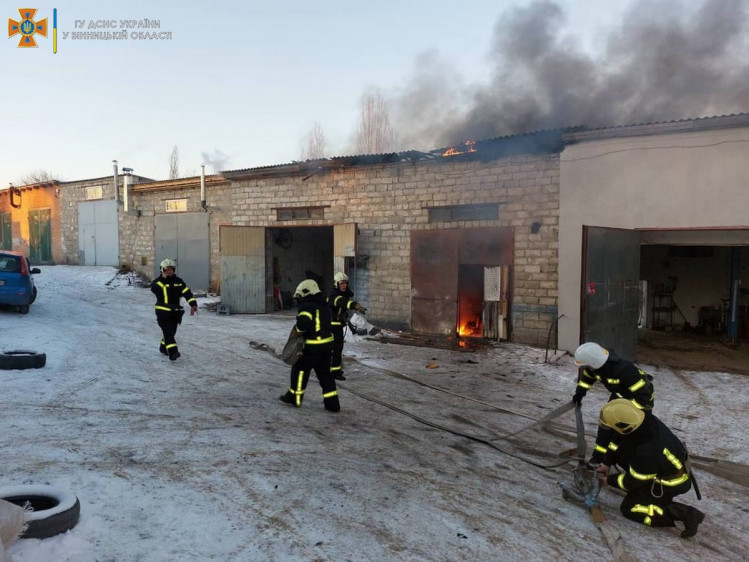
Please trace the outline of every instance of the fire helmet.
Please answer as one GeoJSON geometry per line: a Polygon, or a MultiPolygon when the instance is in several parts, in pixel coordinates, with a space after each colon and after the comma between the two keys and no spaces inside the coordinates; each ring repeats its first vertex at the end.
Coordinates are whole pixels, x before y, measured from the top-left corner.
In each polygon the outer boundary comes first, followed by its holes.
{"type": "Polygon", "coordinates": [[[634,405],[631,401],[623,398],[619,398],[609,401],[601,410],[599,420],[600,425],[614,429],[618,433],[624,435],[628,434],[637,429],[643,422],[645,417],[645,413],[634,405]]]}
{"type": "Polygon", "coordinates": [[[594,369],[598,369],[606,363],[609,355],[609,351],[598,344],[591,342],[587,342],[578,347],[574,355],[574,363],[578,366],[588,366],[594,369]]]}
{"type": "Polygon", "coordinates": [[[295,297],[302,298],[320,293],[320,290],[318,285],[314,280],[310,279],[306,279],[300,283],[297,287],[293,296],[295,297]]]}
{"type": "Polygon", "coordinates": [[[160,271],[163,271],[162,272],[167,268],[172,267],[170,268],[176,269],[177,265],[176,261],[168,258],[161,261],[160,266],[160,271]]]}
{"type": "Polygon", "coordinates": [[[334,285],[337,289],[339,283],[342,282],[348,282],[348,277],[345,273],[338,271],[334,276],[334,285]]]}

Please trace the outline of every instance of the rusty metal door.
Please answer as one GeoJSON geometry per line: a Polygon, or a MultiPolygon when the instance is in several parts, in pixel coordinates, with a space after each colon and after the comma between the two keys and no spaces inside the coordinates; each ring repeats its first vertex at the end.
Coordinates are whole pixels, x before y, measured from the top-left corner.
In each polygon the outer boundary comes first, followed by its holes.
{"type": "Polygon", "coordinates": [[[632,230],[584,226],[583,232],[583,295],[581,301],[583,309],[581,313],[583,341],[592,341],[614,349],[620,356],[633,361],[636,353],[639,294],[640,247],[640,233],[632,230]]]}
{"type": "Polygon", "coordinates": [[[412,293],[411,303],[412,327],[414,331],[452,335],[456,330],[458,285],[458,262],[460,242],[460,230],[447,230],[411,231],[411,271],[412,293]]]}
{"type": "Polygon", "coordinates": [[[271,243],[265,227],[232,226],[225,225],[220,227],[219,237],[220,243],[221,302],[229,307],[230,313],[268,313],[266,293],[266,245],[271,243]]]}

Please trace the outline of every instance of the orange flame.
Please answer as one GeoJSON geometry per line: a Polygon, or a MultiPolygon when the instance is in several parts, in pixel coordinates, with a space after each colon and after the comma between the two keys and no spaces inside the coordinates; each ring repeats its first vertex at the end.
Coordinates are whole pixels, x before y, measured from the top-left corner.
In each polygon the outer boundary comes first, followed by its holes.
{"type": "Polygon", "coordinates": [[[476,141],[469,140],[464,143],[466,147],[467,147],[465,151],[457,150],[453,147],[451,147],[445,151],[442,155],[444,157],[452,156],[472,152],[477,152],[475,147],[476,141]]]}

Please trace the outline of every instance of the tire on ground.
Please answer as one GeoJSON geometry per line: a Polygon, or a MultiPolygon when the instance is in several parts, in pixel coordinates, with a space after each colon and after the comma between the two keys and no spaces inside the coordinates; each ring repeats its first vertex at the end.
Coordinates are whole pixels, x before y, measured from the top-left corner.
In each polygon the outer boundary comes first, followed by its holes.
{"type": "Polygon", "coordinates": [[[16,350],[14,351],[7,351],[0,354],[0,369],[9,370],[20,369],[41,368],[46,365],[46,354],[33,352],[33,351],[16,350]]]}
{"type": "Polygon", "coordinates": [[[80,514],[80,503],[77,497],[70,492],[49,485],[21,485],[0,487],[0,498],[16,505],[23,507],[30,506],[33,510],[26,516],[27,528],[22,534],[20,538],[48,538],[65,532],[73,528],[78,522],[80,514]]]}

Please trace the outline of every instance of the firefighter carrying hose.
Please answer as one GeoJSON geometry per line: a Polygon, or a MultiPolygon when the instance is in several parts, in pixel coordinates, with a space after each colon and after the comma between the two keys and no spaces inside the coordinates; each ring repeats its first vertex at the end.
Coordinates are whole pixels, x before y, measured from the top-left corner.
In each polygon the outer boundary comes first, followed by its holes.
{"type": "Polygon", "coordinates": [[[301,357],[292,365],[289,390],[279,398],[283,402],[300,408],[311,372],[313,368],[322,389],[325,410],[336,412],[341,410],[335,381],[330,371],[332,350],[334,338],[331,332],[331,312],[315,280],[307,279],[299,284],[294,294],[298,304],[295,329],[299,336],[306,338],[301,357]]]}
{"type": "Polygon", "coordinates": [[[163,336],[159,348],[160,353],[167,355],[170,360],[174,361],[181,356],[175,338],[177,328],[181,323],[184,311],[179,299],[184,298],[190,307],[190,316],[197,313],[197,302],[191,291],[184,281],[175,274],[177,263],[171,259],[165,259],[160,264],[161,275],[151,283],[151,290],[155,295],[157,300],[155,307],[157,322],[162,331],[163,336]]]}
{"type": "Polygon", "coordinates": [[[334,339],[331,368],[331,372],[336,380],[346,380],[343,371],[342,353],[344,345],[344,331],[348,321],[348,311],[353,310],[365,314],[367,309],[353,299],[354,294],[348,287],[348,276],[342,272],[337,272],[334,276],[334,288],[327,300],[332,312],[332,321],[331,326],[334,339]]]}
{"type": "Polygon", "coordinates": [[[621,511],[626,518],[653,527],[675,527],[675,521],[682,521],[685,527],[681,534],[682,539],[695,535],[705,516],[703,512],[691,506],[673,501],[674,497],[685,493],[691,489],[694,478],[689,466],[687,449],[665,424],[651,413],[647,415],[630,400],[619,398],[608,402],[601,410],[599,424],[614,431],[620,436],[617,448],[606,453],[603,462],[597,469],[597,474],[609,485],[624,491],[626,495],[620,507],[621,511]],[[625,471],[618,474],[609,474],[609,467],[616,464],[625,471]]]}
{"type": "MultiPolygon", "coordinates": [[[[655,395],[651,376],[626,359],[621,358],[612,350],[604,348],[597,343],[589,342],[579,346],[575,353],[575,363],[579,368],[577,387],[572,399],[577,406],[581,406],[583,397],[596,381],[601,381],[611,394],[609,400],[621,398],[627,399],[638,409],[649,415],[653,408],[655,395]]],[[[588,468],[594,468],[600,464],[608,449],[616,444],[617,434],[608,427],[600,426],[597,434],[594,451],[588,463],[588,468]]]]}

